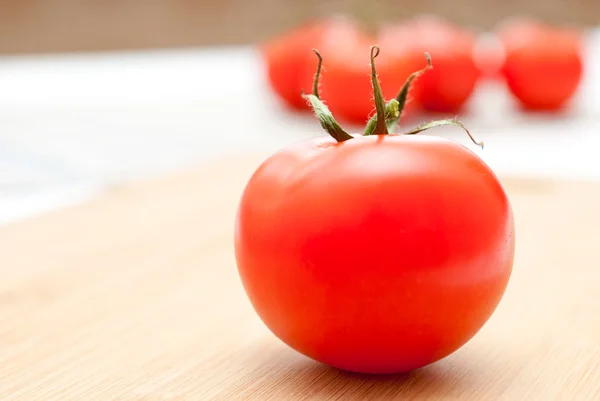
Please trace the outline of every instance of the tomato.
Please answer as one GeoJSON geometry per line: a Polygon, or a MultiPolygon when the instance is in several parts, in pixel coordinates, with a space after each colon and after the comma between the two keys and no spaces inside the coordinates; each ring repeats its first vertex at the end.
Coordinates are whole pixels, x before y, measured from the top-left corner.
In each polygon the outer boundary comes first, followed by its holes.
{"type": "Polygon", "coordinates": [[[423,109],[433,112],[454,113],[460,110],[470,98],[475,89],[480,73],[474,58],[475,37],[468,32],[438,18],[426,17],[421,17],[399,25],[389,25],[382,28],[378,38],[379,45],[401,58],[423,64],[422,52],[429,52],[435,65],[434,69],[416,82],[414,89],[414,99],[423,109]]]}
{"type": "MultiPolygon", "coordinates": [[[[267,78],[271,88],[283,102],[293,109],[300,110],[308,110],[309,106],[301,95],[302,91],[309,92],[314,78],[314,58],[310,50],[315,47],[328,54],[321,82],[321,91],[326,99],[330,110],[340,119],[351,123],[362,124],[373,114],[374,110],[370,95],[371,89],[368,50],[374,39],[364,31],[361,25],[352,18],[340,16],[304,25],[263,44],[261,50],[265,62],[267,78]]],[[[391,53],[382,58],[379,63],[379,74],[384,95],[389,98],[396,96],[398,89],[411,73],[425,65],[425,59],[422,52],[411,59],[405,59],[403,54],[395,55],[391,53]]],[[[417,108],[409,101],[403,111],[404,116],[412,116],[417,108]]]]}
{"type": "Polygon", "coordinates": [[[332,136],[308,140],[285,148],[269,156],[252,175],[241,196],[235,224],[235,257],[243,286],[256,312],[269,329],[287,345],[310,358],[344,370],[366,373],[399,373],[422,367],[445,357],[458,349],[473,337],[491,316],[501,299],[511,275],[515,243],[513,214],[508,197],[494,172],[474,153],[458,143],[438,137],[409,135],[437,125],[461,125],[453,120],[430,123],[400,135],[390,134],[380,117],[385,106],[375,78],[373,90],[377,112],[376,131],[371,135],[350,135],[337,123],[316,92],[309,98],[322,125],[332,136]]]}
{"type": "Polygon", "coordinates": [[[305,75],[305,70],[313,68],[313,57],[310,51],[319,41],[326,27],[326,21],[318,21],[305,24],[291,31],[276,37],[261,45],[260,50],[266,70],[267,81],[273,91],[283,103],[293,109],[300,110],[309,110],[308,103],[301,97],[302,91],[310,91],[313,77],[305,75]]]}
{"type": "MultiPolygon", "coordinates": [[[[358,28],[356,23],[347,20],[338,22],[335,28],[329,29],[323,37],[318,49],[328,56],[324,64],[324,72],[321,82],[321,90],[323,97],[332,113],[341,120],[354,124],[364,124],[374,112],[371,93],[370,69],[369,65],[368,50],[375,39],[358,28]]],[[[425,66],[426,62],[422,52],[414,59],[406,60],[401,56],[399,57],[388,51],[379,62],[378,72],[383,93],[386,98],[391,98],[397,95],[398,90],[410,74],[414,71],[425,66]]],[[[414,114],[415,109],[409,101],[404,112],[406,116],[414,114]]],[[[314,78],[314,66],[307,74],[307,78],[314,78]]]]}
{"type": "Polygon", "coordinates": [[[577,91],[583,74],[583,65],[580,33],[574,30],[549,26],[534,21],[524,20],[519,20],[504,24],[498,35],[503,45],[505,56],[502,72],[511,93],[523,108],[533,110],[556,110],[564,107],[577,91]]]}

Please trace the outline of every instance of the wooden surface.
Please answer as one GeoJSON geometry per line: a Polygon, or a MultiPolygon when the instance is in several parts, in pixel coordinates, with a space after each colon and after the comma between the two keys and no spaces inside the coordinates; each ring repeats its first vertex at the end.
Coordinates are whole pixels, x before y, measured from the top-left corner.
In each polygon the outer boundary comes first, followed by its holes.
{"type": "Polygon", "coordinates": [[[289,349],[270,334],[253,312],[238,279],[232,249],[234,214],[240,192],[259,159],[249,157],[173,177],[116,190],[91,203],[4,228],[0,232],[0,400],[204,400],[385,399],[536,400],[600,400],[600,267],[597,249],[600,242],[600,184],[504,180],[515,210],[517,239],[516,264],[506,296],[490,321],[470,343],[445,360],[406,376],[372,377],[344,373],[313,362],[289,349]]]}

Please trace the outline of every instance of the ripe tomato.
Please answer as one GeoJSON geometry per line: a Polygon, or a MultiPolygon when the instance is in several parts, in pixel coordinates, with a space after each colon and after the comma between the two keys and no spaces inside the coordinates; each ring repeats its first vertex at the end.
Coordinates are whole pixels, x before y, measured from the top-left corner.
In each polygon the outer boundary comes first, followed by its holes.
{"type": "MultiPolygon", "coordinates": [[[[362,125],[375,111],[370,97],[371,89],[368,50],[373,40],[354,19],[346,17],[336,17],[305,25],[265,43],[261,48],[266,67],[267,79],[272,89],[284,103],[296,110],[308,110],[309,106],[300,93],[310,91],[314,77],[314,57],[310,50],[317,47],[329,55],[321,79],[321,91],[331,111],[342,120],[362,125]]],[[[379,72],[382,89],[386,97],[393,97],[409,74],[424,66],[425,60],[422,52],[409,60],[405,59],[403,54],[395,55],[391,53],[379,61],[379,72]]],[[[404,115],[412,115],[416,109],[409,100],[403,111],[404,115]]]]}
{"type": "MultiPolygon", "coordinates": [[[[356,23],[347,20],[338,22],[336,26],[325,33],[318,48],[328,56],[324,64],[324,70],[321,82],[321,93],[332,113],[341,120],[355,124],[364,124],[374,112],[371,93],[370,69],[369,65],[368,50],[374,39],[358,28],[356,23]]],[[[378,62],[378,72],[384,96],[388,98],[394,97],[403,83],[411,73],[425,66],[425,59],[422,52],[414,59],[405,59],[388,51],[378,62]]],[[[413,115],[415,108],[411,107],[412,103],[408,102],[403,115],[413,115]]],[[[307,73],[307,77],[314,78],[314,64],[307,73]]]]}
{"type": "Polygon", "coordinates": [[[380,89],[373,77],[377,116],[376,131],[369,136],[349,135],[339,126],[316,92],[309,99],[322,125],[332,136],[307,141],[284,149],[267,158],[249,180],[240,200],[235,229],[235,254],[242,283],[256,312],[275,335],[292,348],[316,360],[344,370],[367,373],[405,372],[434,362],[454,352],[475,335],[492,314],[502,297],[511,274],[514,251],[514,222],[509,200],[495,174],[476,154],[455,142],[432,136],[417,137],[412,135],[430,127],[457,122],[448,120],[424,125],[403,135],[391,135],[381,119],[384,103],[380,89]]]}
{"type": "Polygon", "coordinates": [[[313,77],[306,75],[305,70],[313,68],[313,57],[310,50],[317,45],[326,28],[326,22],[318,21],[303,25],[291,31],[270,40],[260,46],[260,51],[262,55],[266,70],[266,78],[273,91],[285,105],[298,110],[310,110],[308,105],[301,95],[303,90],[310,91],[313,77]]]}
{"type": "Polygon", "coordinates": [[[457,112],[463,107],[473,93],[480,74],[474,58],[475,37],[468,32],[440,19],[429,17],[421,17],[400,25],[390,25],[382,28],[378,38],[380,45],[399,57],[423,65],[422,55],[425,51],[430,53],[436,68],[416,81],[414,89],[414,100],[425,110],[435,112],[457,112]]]}
{"type": "Polygon", "coordinates": [[[541,23],[527,20],[516,20],[506,24],[499,30],[498,35],[503,45],[505,56],[502,72],[511,93],[525,109],[536,110],[555,110],[564,107],[575,93],[579,86],[583,72],[583,66],[580,33],[573,30],[547,26],[541,23]]]}

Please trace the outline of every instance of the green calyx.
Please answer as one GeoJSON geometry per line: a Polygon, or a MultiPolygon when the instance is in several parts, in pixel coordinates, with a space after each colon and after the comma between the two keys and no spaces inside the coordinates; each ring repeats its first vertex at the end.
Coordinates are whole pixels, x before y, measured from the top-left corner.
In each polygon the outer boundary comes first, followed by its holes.
{"type": "Polygon", "coordinates": [[[322,65],[322,58],[318,51],[313,49],[318,58],[318,63],[317,70],[313,84],[312,94],[307,95],[303,94],[302,95],[309,103],[313,109],[322,127],[335,139],[339,142],[342,142],[353,138],[350,134],[345,131],[337,122],[328,108],[320,99],[319,94],[319,81],[322,65]]]}
{"type": "MultiPolygon", "coordinates": [[[[411,84],[422,74],[433,68],[430,55],[426,53],[427,66],[420,70],[415,72],[408,77],[395,98],[387,102],[384,99],[376,72],[375,59],[380,54],[380,49],[377,45],[370,48],[371,68],[371,77],[376,113],[369,119],[363,132],[363,136],[376,135],[387,135],[394,132],[406,103],[411,84]]],[[[309,103],[322,126],[336,141],[342,142],[355,138],[345,131],[335,119],[330,111],[320,98],[319,93],[319,81],[323,60],[318,51],[313,49],[318,58],[318,65],[313,84],[312,95],[301,94],[309,103]]],[[[462,123],[455,119],[445,119],[425,123],[403,133],[402,135],[413,135],[435,127],[452,125],[463,128],[473,143],[483,148],[483,143],[476,140],[462,123]]]]}

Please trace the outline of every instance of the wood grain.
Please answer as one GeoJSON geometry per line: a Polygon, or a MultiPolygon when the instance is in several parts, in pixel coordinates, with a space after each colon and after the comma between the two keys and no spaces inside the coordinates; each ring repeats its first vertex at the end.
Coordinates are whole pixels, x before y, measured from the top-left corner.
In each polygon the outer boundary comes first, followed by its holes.
{"type": "Polygon", "coordinates": [[[232,251],[234,213],[241,189],[260,159],[252,157],[207,167],[175,177],[114,190],[93,202],[0,230],[0,400],[230,400],[360,399],[561,400],[600,400],[600,267],[597,250],[600,239],[600,184],[503,179],[514,204],[517,228],[516,266],[506,296],[490,321],[470,343],[443,361],[407,375],[371,377],[341,372],[311,361],[291,350],[271,335],[254,313],[239,282],[232,251]]]}

